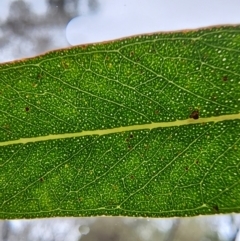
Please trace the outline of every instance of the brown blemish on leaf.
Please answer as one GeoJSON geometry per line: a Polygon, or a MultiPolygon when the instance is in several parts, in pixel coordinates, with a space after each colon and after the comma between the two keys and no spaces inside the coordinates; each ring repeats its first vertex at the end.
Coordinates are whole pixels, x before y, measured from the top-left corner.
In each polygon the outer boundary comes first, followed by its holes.
{"type": "Polygon", "coordinates": [[[129,134],[131,135],[128,137],[133,138],[133,134],[129,134]]]}
{"type": "Polygon", "coordinates": [[[118,190],[118,186],[116,185],[112,185],[112,187],[116,192],[118,190]]]}
{"type": "Polygon", "coordinates": [[[190,169],[187,167],[185,167],[185,170],[188,171],[190,169]]]}
{"type": "Polygon", "coordinates": [[[41,181],[39,182],[43,182],[44,180],[42,176],[39,180],[41,181]]]}
{"type": "Polygon", "coordinates": [[[228,76],[223,76],[222,79],[223,81],[227,81],[228,80],[228,76]]]}
{"type": "Polygon", "coordinates": [[[31,109],[29,107],[25,107],[25,111],[27,112],[31,109]]]}
{"type": "Polygon", "coordinates": [[[196,110],[192,111],[192,113],[190,114],[190,118],[197,119],[199,119],[199,111],[197,110],[196,110]]]}
{"type": "Polygon", "coordinates": [[[68,62],[62,61],[61,63],[63,68],[66,69],[70,68],[69,67],[69,63],[68,62]]]}
{"type": "Polygon", "coordinates": [[[211,99],[216,100],[217,97],[213,95],[211,98],[211,99]]]}
{"type": "Polygon", "coordinates": [[[219,213],[219,208],[217,204],[216,205],[212,205],[214,206],[212,207],[214,211],[214,212],[219,213]]]}
{"type": "Polygon", "coordinates": [[[7,124],[3,126],[3,128],[7,129],[11,129],[10,128],[9,124],[7,124]]]}
{"type": "Polygon", "coordinates": [[[42,73],[38,73],[37,75],[37,79],[39,79],[39,80],[43,78],[43,74],[42,73]]]}

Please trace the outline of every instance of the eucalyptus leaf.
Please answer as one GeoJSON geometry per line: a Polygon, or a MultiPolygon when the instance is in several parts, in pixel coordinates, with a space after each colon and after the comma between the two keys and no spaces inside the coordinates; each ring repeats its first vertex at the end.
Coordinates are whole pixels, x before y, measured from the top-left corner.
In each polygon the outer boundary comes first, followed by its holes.
{"type": "Polygon", "coordinates": [[[235,26],[220,26],[197,30],[141,35],[109,42],[78,46],[54,51],[37,57],[0,65],[0,218],[4,219],[67,216],[96,216],[100,215],[156,217],[187,216],[236,212],[240,211],[240,90],[240,25],[235,26]]]}

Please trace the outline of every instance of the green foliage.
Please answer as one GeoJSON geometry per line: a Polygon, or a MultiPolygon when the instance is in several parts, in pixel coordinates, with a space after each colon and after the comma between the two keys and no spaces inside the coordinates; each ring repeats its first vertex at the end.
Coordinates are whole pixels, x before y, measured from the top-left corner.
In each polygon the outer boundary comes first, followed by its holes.
{"type": "Polygon", "coordinates": [[[62,216],[90,216],[100,215],[164,217],[239,212],[240,208],[240,161],[240,144],[240,26],[224,26],[186,32],[162,33],[138,36],[106,43],[95,44],[54,51],[35,58],[0,65],[0,218],[28,218],[62,216]]]}

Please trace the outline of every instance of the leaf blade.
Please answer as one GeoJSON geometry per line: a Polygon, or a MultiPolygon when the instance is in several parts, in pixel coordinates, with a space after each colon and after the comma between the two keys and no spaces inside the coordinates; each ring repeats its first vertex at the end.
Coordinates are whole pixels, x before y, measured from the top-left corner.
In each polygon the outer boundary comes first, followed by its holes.
{"type": "Polygon", "coordinates": [[[105,44],[83,46],[52,52],[36,58],[10,64],[0,65],[1,100],[0,105],[0,147],[1,159],[0,166],[1,177],[0,218],[68,216],[116,215],[161,217],[168,216],[191,216],[201,214],[239,212],[239,141],[240,137],[239,106],[240,93],[239,80],[239,25],[194,31],[138,36],[105,44]]]}

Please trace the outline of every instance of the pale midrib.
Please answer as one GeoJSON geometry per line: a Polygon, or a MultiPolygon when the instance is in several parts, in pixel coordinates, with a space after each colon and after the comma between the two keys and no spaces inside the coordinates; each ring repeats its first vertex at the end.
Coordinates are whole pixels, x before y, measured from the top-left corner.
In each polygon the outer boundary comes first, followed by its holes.
{"type": "Polygon", "coordinates": [[[4,142],[0,142],[0,146],[5,146],[17,144],[24,144],[32,142],[36,142],[52,140],[79,137],[86,136],[101,135],[105,135],[123,132],[128,131],[132,131],[139,130],[160,128],[169,127],[180,126],[192,124],[197,124],[213,122],[215,123],[218,122],[228,120],[240,119],[240,113],[236,114],[226,115],[224,115],[216,117],[202,118],[200,118],[196,120],[192,119],[180,120],[169,122],[159,122],[147,124],[138,125],[134,125],[123,127],[118,127],[116,128],[99,130],[85,131],[75,133],[71,133],[59,134],[43,136],[27,138],[21,138],[17,140],[6,141],[4,142]]]}

